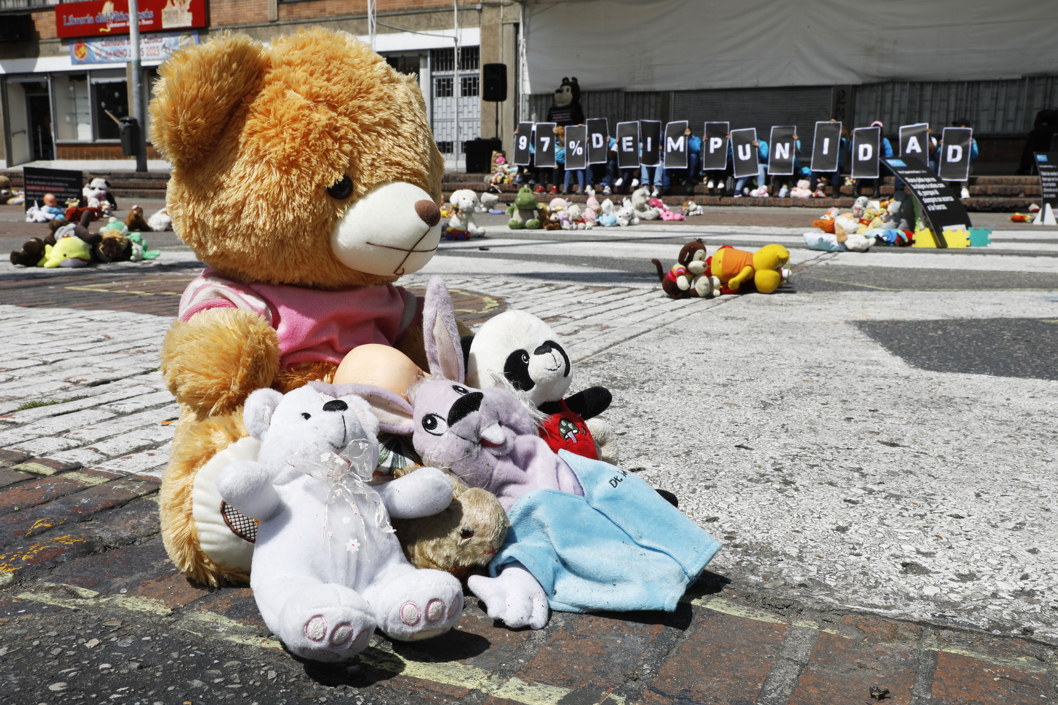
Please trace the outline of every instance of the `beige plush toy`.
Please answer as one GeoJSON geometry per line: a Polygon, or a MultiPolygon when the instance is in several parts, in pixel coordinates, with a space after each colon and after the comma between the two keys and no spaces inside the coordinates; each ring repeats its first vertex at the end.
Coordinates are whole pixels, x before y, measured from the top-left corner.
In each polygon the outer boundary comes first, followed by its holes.
{"type": "Polygon", "coordinates": [[[397,346],[420,366],[426,366],[421,331],[421,301],[393,283],[403,274],[420,270],[435,253],[441,232],[440,213],[443,159],[435,145],[415,78],[402,76],[366,45],[348,34],[315,29],[273,39],[267,47],[243,35],[230,35],[179,51],[161,66],[151,106],[151,142],[173,166],[166,204],[176,233],[209,268],[189,285],[161,351],[163,377],[180,405],[180,417],[160,495],[161,531],[166,548],[177,567],[194,580],[213,585],[247,580],[257,526],[224,502],[215,486],[218,473],[231,462],[255,459],[259,442],[248,436],[242,420],[242,403],[253,390],[268,386],[284,393],[314,380],[330,382],[344,355],[363,343],[397,346]]]}

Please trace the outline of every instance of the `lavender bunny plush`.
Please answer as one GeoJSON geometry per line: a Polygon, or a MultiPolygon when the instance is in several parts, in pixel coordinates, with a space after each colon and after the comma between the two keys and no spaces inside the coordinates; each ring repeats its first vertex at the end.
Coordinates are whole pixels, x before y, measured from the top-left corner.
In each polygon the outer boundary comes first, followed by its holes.
{"type": "Polygon", "coordinates": [[[472,575],[467,586],[486,603],[489,616],[513,627],[544,627],[549,607],[563,611],[673,609],[686,588],[719,549],[719,543],[637,477],[608,464],[561,451],[556,455],[539,436],[527,409],[510,390],[499,388],[479,390],[464,386],[462,351],[450,300],[442,280],[434,276],[427,288],[423,325],[426,351],[432,377],[412,390],[411,403],[385,390],[361,387],[355,391],[370,402],[383,430],[412,435],[415,448],[427,464],[453,472],[469,486],[484,488],[497,496],[512,521],[504,543],[489,566],[490,577],[472,575]]]}
{"type": "Polygon", "coordinates": [[[343,394],[332,386],[316,382],[283,395],[271,388],[254,391],[245,402],[244,419],[248,431],[262,442],[257,461],[239,461],[224,468],[217,483],[224,500],[245,515],[260,521],[251,570],[251,588],[265,623],[293,654],[316,661],[344,661],[367,647],[376,626],[393,639],[412,641],[442,634],[458,622],[464,602],[460,582],[446,572],[414,569],[405,558],[388,519],[422,517],[442,511],[452,500],[451,482],[440,470],[428,467],[397,480],[377,486],[367,484],[378,461],[378,422],[364,399],[343,394]]]}

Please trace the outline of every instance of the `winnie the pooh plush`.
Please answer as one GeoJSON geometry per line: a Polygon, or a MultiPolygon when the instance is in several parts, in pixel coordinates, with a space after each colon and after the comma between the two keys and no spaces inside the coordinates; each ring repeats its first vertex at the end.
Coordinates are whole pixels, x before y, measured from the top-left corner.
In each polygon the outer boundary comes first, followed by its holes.
{"type": "Polygon", "coordinates": [[[274,39],[268,47],[239,34],[176,52],[161,68],[151,107],[152,142],[173,167],[166,204],[176,233],[208,267],[188,287],[161,351],[163,377],[180,405],[180,417],[160,496],[161,529],[166,549],[177,567],[191,578],[212,585],[247,581],[257,525],[224,502],[215,485],[221,470],[232,462],[255,459],[260,443],[246,433],[241,407],[252,390],[269,387],[284,394],[311,381],[330,382],[342,358],[359,344],[395,345],[424,368],[420,301],[394,283],[401,275],[421,269],[435,253],[441,232],[441,184],[443,161],[432,136],[415,78],[402,76],[366,45],[347,34],[313,29],[274,39]]]}
{"type": "Polygon", "coordinates": [[[769,244],[752,253],[736,249],[726,245],[719,248],[709,260],[705,275],[719,278],[721,294],[729,294],[738,293],[744,283],[752,283],[759,293],[772,293],[782,284],[789,281],[790,271],[787,267],[790,257],[788,250],[780,244],[769,244]]]}

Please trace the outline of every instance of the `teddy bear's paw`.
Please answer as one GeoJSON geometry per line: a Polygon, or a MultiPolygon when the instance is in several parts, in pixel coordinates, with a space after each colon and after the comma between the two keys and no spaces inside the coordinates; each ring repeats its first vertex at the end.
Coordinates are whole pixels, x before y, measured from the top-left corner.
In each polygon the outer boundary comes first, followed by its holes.
{"type": "Polygon", "coordinates": [[[475,595],[486,603],[488,617],[504,622],[508,627],[517,628],[528,626],[534,629],[544,628],[548,619],[548,604],[546,595],[539,583],[528,571],[519,564],[507,565],[497,578],[487,578],[483,576],[471,576],[468,581],[468,586],[475,595]]]}
{"type": "Polygon", "coordinates": [[[368,598],[375,606],[380,629],[391,638],[403,641],[415,641],[435,637],[449,630],[460,618],[463,607],[463,594],[460,582],[450,574],[434,570],[411,570],[395,580],[377,588],[368,598]]]}
{"type": "Polygon", "coordinates": [[[319,585],[302,591],[289,598],[279,616],[279,623],[272,629],[293,654],[306,659],[329,662],[338,662],[350,659],[368,646],[376,626],[368,604],[360,595],[345,587],[336,585],[319,585]]]}

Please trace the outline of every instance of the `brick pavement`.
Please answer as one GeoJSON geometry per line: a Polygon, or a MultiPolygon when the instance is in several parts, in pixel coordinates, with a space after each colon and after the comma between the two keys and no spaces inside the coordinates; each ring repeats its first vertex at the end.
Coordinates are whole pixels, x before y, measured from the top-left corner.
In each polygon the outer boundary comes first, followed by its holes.
{"type": "MultiPolygon", "coordinates": [[[[13,288],[0,288],[0,536],[0,679],[26,668],[40,672],[39,678],[18,682],[12,702],[55,702],[55,682],[69,695],[85,696],[74,678],[89,648],[89,626],[73,633],[83,644],[74,649],[52,644],[62,632],[45,626],[64,620],[110,625],[104,673],[137,638],[163,638],[162,645],[194,645],[249,670],[234,682],[203,679],[201,674],[163,676],[166,702],[214,702],[241,691],[263,703],[279,685],[301,698],[367,698],[366,702],[569,703],[833,703],[878,702],[924,704],[1050,702],[1058,691],[1058,664],[1053,647],[1044,643],[838,611],[814,612],[774,590],[764,594],[728,578],[707,572],[673,614],[555,615],[543,632],[511,631],[492,623],[473,599],[455,632],[418,644],[395,644],[379,636],[352,668],[303,666],[282,652],[259,619],[248,587],[212,590],[190,583],[174,571],[160,543],[156,506],[160,471],[166,462],[176,410],[157,369],[157,350],[188,275],[160,274],[31,283],[42,296],[10,305],[13,288]]],[[[512,305],[547,316],[579,360],[670,323],[716,302],[669,302],[650,287],[598,287],[490,277],[448,278],[458,315],[473,325],[512,305]]],[[[167,662],[149,649],[113,677],[131,697],[155,688],[167,662]]],[[[426,278],[412,275],[408,287],[421,293],[426,278]]]]}

